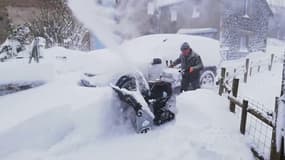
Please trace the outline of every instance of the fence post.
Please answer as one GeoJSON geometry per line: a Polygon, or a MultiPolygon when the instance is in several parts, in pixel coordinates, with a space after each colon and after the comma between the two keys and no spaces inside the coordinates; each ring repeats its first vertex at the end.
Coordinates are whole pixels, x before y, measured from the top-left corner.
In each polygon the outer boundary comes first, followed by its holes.
{"type": "Polygon", "coordinates": [[[249,77],[250,76],[252,76],[252,73],[253,67],[250,67],[249,77]]]}
{"type": "Polygon", "coordinates": [[[226,68],[223,67],[221,71],[221,77],[219,87],[219,95],[222,96],[224,89],[224,83],[226,72],[226,68]]]}
{"type": "Polygon", "coordinates": [[[274,58],[274,54],[271,54],[271,59],[269,67],[269,71],[273,70],[272,69],[274,58]]]}
{"type": "Polygon", "coordinates": [[[281,95],[282,97],[285,87],[284,88],[285,83],[284,85],[285,81],[285,52],[284,55],[283,60],[283,64],[282,77],[281,90],[281,95]]]}
{"type": "Polygon", "coordinates": [[[261,66],[259,64],[258,69],[258,74],[260,72],[261,66]]]}
{"type": "Polygon", "coordinates": [[[284,135],[281,140],[280,154],[280,158],[281,160],[285,160],[284,149],[284,135]]]}
{"type": "MultiPolygon", "coordinates": [[[[233,81],[232,86],[232,95],[235,97],[237,97],[238,93],[239,81],[240,80],[235,78],[233,81]]],[[[230,111],[234,113],[235,113],[235,103],[231,101],[230,102],[230,111]]]]}
{"type": "Polygon", "coordinates": [[[274,126],[272,130],[271,146],[270,156],[270,160],[279,160],[277,159],[278,155],[276,145],[276,118],[278,111],[278,103],[279,99],[277,96],[275,99],[275,100],[274,116],[275,116],[274,126]]]}
{"type": "Polygon", "coordinates": [[[242,111],[241,119],[240,128],[240,132],[244,135],[245,135],[246,127],[247,116],[248,102],[247,100],[243,100],[242,111]]]}
{"type": "Polygon", "coordinates": [[[247,83],[248,76],[249,68],[249,58],[247,58],[246,61],[246,66],[245,64],[246,70],[244,74],[244,83],[247,83]]]}

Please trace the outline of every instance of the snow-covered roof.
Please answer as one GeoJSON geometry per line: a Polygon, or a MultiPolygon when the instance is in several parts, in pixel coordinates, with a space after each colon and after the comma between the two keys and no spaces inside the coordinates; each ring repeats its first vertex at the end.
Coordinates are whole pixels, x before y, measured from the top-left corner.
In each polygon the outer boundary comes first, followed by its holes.
{"type": "Polygon", "coordinates": [[[276,6],[285,7],[285,1],[283,0],[268,0],[266,1],[270,4],[268,5],[276,6]]]}
{"type": "Polygon", "coordinates": [[[154,1],[155,3],[157,8],[163,7],[176,4],[183,2],[185,0],[156,0],[154,1]]]}
{"type": "Polygon", "coordinates": [[[191,34],[206,33],[215,33],[219,31],[215,28],[197,28],[193,29],[183,28],[181,29],[179,29],[177,33],[180,34],[191,34]]]}

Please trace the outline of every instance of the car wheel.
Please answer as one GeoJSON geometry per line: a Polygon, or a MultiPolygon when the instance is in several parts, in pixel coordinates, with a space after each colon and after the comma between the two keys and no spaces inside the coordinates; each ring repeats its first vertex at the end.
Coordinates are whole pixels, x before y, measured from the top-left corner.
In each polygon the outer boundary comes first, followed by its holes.
{"type": "Polygon", "coordinates": [[[215,76],[213,72],[209,70],[207,70],[203,72],[200,77],[200,84],[201,88],[210,88],[214,86],[215,78],[215,76]]]}

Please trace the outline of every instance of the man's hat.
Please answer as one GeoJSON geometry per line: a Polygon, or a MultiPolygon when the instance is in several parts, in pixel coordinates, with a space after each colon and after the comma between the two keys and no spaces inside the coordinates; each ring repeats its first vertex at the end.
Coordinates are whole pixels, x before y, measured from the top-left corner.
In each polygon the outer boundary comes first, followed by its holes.
{"type": "Polygon", "coordinates": [[[190,45],[186,42],[185,42],[180,46],[182,47],[179,49],[183,50],[191,48],[190,47],[190,45]]]}

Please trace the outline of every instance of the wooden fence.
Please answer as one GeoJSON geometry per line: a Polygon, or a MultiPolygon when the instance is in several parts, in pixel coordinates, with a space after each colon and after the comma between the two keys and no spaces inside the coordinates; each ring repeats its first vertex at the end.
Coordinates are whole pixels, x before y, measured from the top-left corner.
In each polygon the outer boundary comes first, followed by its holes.
{"type": "MultiPolygon", "coordinates": [[[[247,122],[248,116],[250,115],[254,117],[267,126],[272,128],[270,149],[270,160],[285,160],[284,153],[284,137],[282,137],[281,142],[280,150],[278,152],[277,147],[276,138],[276,124],[278,123],[276,118],[278,114],[278,110],[280,102],[278,97],[276,97],[275,102],[275,108],[273,114],[270,116],[266,113],[260,111],[249,105],[250,104],[248,100],[244,99],[241,100],[237,98],[238,94],[239,84],[240,79],[234,78],[231,80],[233,85],[229,86],[229,80],[226,80],[226,76],[229,74],[226,72],[226,68],[221,68],[221,77],[219,81],[219,95],[221,96],[225,93],[227,93],[227,97],[229,101],[229,111],[235,114],[237,105],[241,110],[240,129],[240,133],[244,135],[246,134],[247,122]]],[[[250,63],[249,59],[246,59],[245,66],[245,71],[243,75],[243,82],[246,83],[248,79],[248,76],[252,74],[253,68],[254,67],[250,67],[250,63]]],[[[255,156],[255,157],[261,160],[268,159],[269,157],[264,157],[264,155],[260,154],[258,150],[254,147],[250,148],[255,156]]],[[[274,56],[272,53],[270,62],[268,66],[268,71],[271,71],[274,61],[274,56]]],[[[283,76],[282,90],[283,92],[285,81],[285,77],[283,76]]],[[[285,60],[284,58],[283,68],[284,76],[285,74],[285,60]]],[[[257,65],[257,71],[260,72],[261,66],[257,65]]]]}

